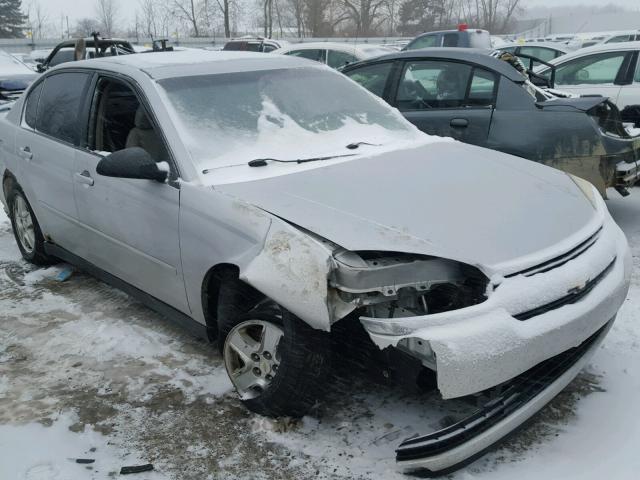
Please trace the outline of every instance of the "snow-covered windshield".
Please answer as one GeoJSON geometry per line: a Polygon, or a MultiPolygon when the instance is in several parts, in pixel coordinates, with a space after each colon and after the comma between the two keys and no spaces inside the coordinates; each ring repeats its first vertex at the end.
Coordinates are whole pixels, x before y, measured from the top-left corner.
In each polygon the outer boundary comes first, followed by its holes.
{"type": "Polygon", "coordinates": [[[243,164],[257,158],[296,159],[354,153],[345,146],[355,142],[365,142],[381,146],[400,141],[411,141],[423,136],[395,110],[344,76],[328,69],[306,68],[266,70],[169,78],[158,81],[168,100],[168,106],[181,136],[198,168],[207,169],[243,164]]]}

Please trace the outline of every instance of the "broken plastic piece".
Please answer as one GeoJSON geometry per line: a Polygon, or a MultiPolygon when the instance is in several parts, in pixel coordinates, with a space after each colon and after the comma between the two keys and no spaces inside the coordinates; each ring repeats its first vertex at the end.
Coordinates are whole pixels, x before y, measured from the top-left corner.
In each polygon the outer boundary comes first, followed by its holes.
{"type": "Polygon", "coordinates": [[[73,267],[69,266],[65,266],[56,276],[56,280],[60,282],[63,282],[69,279],[73,273],[73,267]]]}
{"type": "Polygon", "coordinates": [[[132,466],[128,466],[122,467],[120,473],[121,475],[139,473],[143,472],[152,471],[154,468],[152,464],[143,464],[145,465],[132,466]]]}

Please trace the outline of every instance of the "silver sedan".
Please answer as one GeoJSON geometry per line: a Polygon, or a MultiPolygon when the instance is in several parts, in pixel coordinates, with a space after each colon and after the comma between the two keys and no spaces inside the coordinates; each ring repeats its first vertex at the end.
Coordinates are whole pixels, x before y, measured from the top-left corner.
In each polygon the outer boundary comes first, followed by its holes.
{"type": "Polygon", "coordinates": [[[47,71],[0,119],[0,174],[3,180],[2,198],[11,218],[18,246],[26,260],[40,265],[61,260],[73,263],[218,343],[230,377],[246,407],[261,414],[301,416],[310,411],[324,392],[332,355],[332,333],[359,330],[375,352],[369,362],[403,379],[432,375],[445,399],[481,393],[481,412],[439,432],[404,441],[397,449],[398,462],[407,470],[445,471],[478,454],[531,416],[573,378],[607,332],[627,294],[631,264],[626,240],[592,184],[559,171],[500,153],[421,133],[395,110],[347,78],[323,65],[289,56],[217,52],[177,52],[113,57],[67,64],[47,71]],[[354,330],[336,328],[350,323],[354,330]]]}

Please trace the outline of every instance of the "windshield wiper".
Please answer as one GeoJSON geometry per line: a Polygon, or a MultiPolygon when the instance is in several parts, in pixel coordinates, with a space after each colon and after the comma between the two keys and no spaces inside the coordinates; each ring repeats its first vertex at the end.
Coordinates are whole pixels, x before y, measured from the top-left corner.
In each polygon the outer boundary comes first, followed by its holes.
{"type": "Polygon", "coordinates": [[[248,162],[249,167],[259,167],[266,166],[267,162],[290,163],[296,163],[298,164],[316,161],[320,161],[327,160],[335,158],[348,157],[356,155],[357,154],[345,154],[341,155],[336,155],[320,157],[316,157],[301,159],[294,159],[286,160],[271,158],[262,158],[254,159],[248,162]]]}
{"type": "Polygon", "coordinates": [[[381,146],[381,144],[375,144],[367,142],[361,141],[360,142],[356,142],[346,145],[346,148],[352,150],[357,149],[360,145],[377,146],[381,146]]]}

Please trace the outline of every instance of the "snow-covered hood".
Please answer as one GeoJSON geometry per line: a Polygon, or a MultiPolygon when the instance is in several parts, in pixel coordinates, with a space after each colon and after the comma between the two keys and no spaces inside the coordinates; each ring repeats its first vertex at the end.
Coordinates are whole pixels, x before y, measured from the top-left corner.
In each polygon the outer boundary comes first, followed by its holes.
{"type": "Polygon", "coordinates": [[[418,147],[327,165],[323,167],[254,181],[216,185],[215,189],[232,195],[353,251],[373,250],[409,252],[454,259],[476,265],[487,271],[506,273],[505,269],[555,256],[578,244],[598,227],[602,217],[567,174],[539,164],[490,150],[455,142],[437,142],[418,147]]]}

